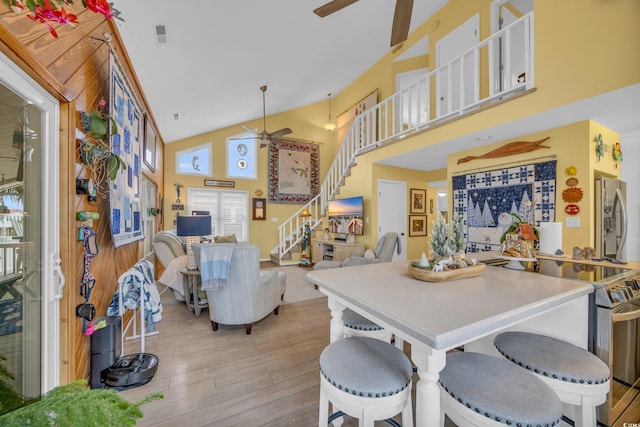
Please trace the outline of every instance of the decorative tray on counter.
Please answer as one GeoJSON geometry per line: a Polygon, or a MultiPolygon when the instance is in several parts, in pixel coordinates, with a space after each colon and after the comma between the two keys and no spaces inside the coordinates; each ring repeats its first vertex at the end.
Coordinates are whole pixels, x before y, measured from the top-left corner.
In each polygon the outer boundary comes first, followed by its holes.
{"type": "Polygon", "coordinates": [[[417,261],[411,261],[408,268],[411,275],[418,280],[430,282],[440,282],[480,276],[484,273],[486,266],[484,263],[479,263],[474,266],[470,266],[451,270],[435,272],[426,268],[417,267],[417,261]]]}

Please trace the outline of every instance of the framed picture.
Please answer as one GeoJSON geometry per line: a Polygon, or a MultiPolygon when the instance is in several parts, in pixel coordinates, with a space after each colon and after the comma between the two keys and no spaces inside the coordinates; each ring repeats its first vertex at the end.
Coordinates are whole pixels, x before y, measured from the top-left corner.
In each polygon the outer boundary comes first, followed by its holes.
{"type": "Polygon", "coordinates": [[[252,220],[266,220],[266,198],[253,198],[252,215],[252,220]]]}
{"type": "Polygon", "coordinates": [[[148,166],[151,171],[155,171],[156,157],[156,135],[151,121],[148,115],[145,114],[145,128],[143,148],[143,159],[144,163],[148,166]]]}
{"type": "Polygon", "coordinates": [[[230,188],[234,188],[235,186],[235,182],[233,181],[218,180],[210,179],[205,179],[204,182],[204,186],[225,187],[230,188]]]}
{"type": "Polygon", "coordinates": [[[427,215],[409,215],[409,237],[418,236],[427,236],[427,225],[426,227],[427,215]]]}
{"type": "Polygon", "coordinates": [[[412,188],[410,191],[410,214],[426,214],[426,189],[416,189],[412,188]]]}

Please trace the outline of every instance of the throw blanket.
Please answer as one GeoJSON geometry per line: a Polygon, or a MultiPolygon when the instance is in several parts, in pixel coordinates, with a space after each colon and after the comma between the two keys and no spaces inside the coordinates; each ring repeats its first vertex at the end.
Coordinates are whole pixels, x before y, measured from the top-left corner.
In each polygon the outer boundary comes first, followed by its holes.
{"type": "Polygon", "coordinates": [[[225,286],[228,278],[232,255],[236,244],[230,243],[217,243],[215,244],[207,244],[193,245],[192,248],[198,262],[202,283],[202,289],[207,290],[225,286]]]}
{"type": "Polygon", "coordinates": [[[169,264],[165,270],[157,281],[157,282],[162,284],[176,291],[183,296],[184,290],[182,279],[181,270],[186,269],[187,265],[187,255],[182,255],[173,259],[169,264]]]}
{"type": "Polygon", "coordinates": [[[138,308],[140,304],[140,294],[141,288],[144,296],[144,303],[146,330],[152,332],[156,330],[155,324],[162,319],[162,305],[161,298],[154,279],[153,264],[149,261],[145,260],[141,260],[121,276],[118,281],[122,284],[117,289],[109,306],[107,312],[108,316],[114,316],[121,315],[125,310],[138,308]],[[120,287],[122,292],[123,307],[119,308],[119,297],[120,287]],[[140,274],[143,277],[142,284],[140,278],[140,274]]]}

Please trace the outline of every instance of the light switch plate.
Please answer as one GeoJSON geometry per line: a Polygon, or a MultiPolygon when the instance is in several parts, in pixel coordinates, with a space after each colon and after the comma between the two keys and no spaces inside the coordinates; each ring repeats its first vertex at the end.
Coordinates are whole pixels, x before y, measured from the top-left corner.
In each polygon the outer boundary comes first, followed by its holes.
{"type": "Polygon", "coordinates": [[[579,216],[571,216],[573,217],[568,217],[565,219],[566,227],[569,228],[580,228],[581,224],[579,216]]]}
{"type": "Polygon", "coordinates": [[[272,216],[271,221],[275,223],[278,222],[279,222],[279,218],[277,217],[273,217],[272,216]]]}

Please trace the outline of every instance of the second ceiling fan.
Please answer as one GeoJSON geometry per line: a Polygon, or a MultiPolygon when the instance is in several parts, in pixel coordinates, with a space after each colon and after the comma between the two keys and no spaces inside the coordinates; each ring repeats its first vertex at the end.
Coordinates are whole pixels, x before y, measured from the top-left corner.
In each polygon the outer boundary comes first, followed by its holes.
{"type": "Polygon", "coordinates": [[[289,128],[284,128],[271,133],[266,131],[266,114],[265,97],[265,93],[267,89],[266,85],[259,87],[262,92],[263,102],[263,131],[259,133],[255,130],[243,125],[242,127],[248,131],[254,134],[256,139],[258,139],[260,143],[260,148],[267,146],[272,142],[285,135],[292,133],[292,130],[289,128]]]}
{"type": "MultiPolygon", "coordinates": [[[[413,4],[413,0],[396,0],[395,10],[394,14],[390,46],[392,47],[406,40],[408,36],[411,19],[413,4]]],[[[334,0],[312,11],[320,17],[325,17],[346,7],[354,3],[359,0],[334,0]]]]}

